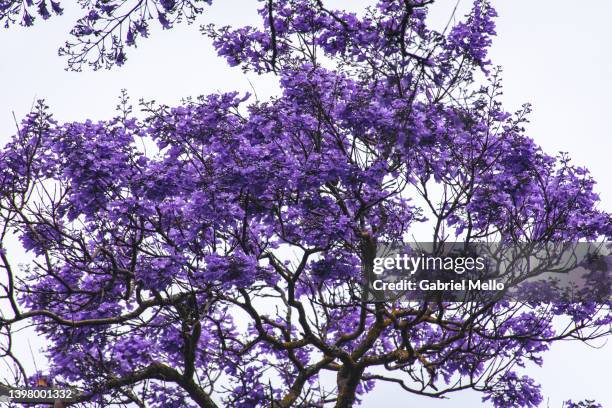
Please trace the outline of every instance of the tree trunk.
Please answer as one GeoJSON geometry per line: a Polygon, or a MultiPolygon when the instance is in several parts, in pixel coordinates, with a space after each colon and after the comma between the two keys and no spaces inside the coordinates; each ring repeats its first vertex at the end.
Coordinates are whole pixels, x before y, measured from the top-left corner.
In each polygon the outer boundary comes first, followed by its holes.
{"type": "Polygon", "coordinates": [[[337,378],[338,395],[335,408],[351,408],[355,400],[357,387],[359,384],[363,369],[360,369],[343,366],[338,373],[337,378]]]}

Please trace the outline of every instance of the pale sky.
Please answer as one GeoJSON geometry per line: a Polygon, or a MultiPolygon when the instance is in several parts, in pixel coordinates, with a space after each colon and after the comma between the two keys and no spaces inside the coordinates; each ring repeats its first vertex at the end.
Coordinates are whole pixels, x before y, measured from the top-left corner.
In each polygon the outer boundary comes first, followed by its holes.
{"type": "MultiPolygon", "coordinates": [[[[79,11],[64,3],[66,13],[28,29],[18,28],[0,31],[0,145],[16,132],[12,111],[20,119],[27,113],[36,99],[44,98],[59,121],[111,118],[120,90],[126,87],[135,102],[140,98],[154,99],[160,103],[176,104],[184,97],[229,90],[250,91],[252,82],[260,99],[276,93],[275,78],[245,75],[238,69],[228,69],[224,60],[215,56],[210,41],[199,33],[198,25],[210,22],[225,24],[258,24],[255,0],[219,0],[192,26],[179,26],[169,31],[154,30],[151,40],[140,41],[138,49],[129,51],[127,64],[123,68],[106,71],[73,73],[64,71],[65,61],[56,55],[79,11]]],[[[568,151],[578,164],[588,167],[598,182],[597,189],[602,199],[602,209],[612,210],[612,191],[610,157],[612,150],[612,63],[610,40],[612,36],[612,3],[608,0],[493,0],[499,12],[497,36],[490,56],[494,63],[504,66],[505,100],[507,110],[514,111],[524,102],[532,102],[534,108],[528,132],[547,153],[568,151]]],[[[578,343],[557,344],[544,356],[544,368],[529,368],[528,372],[542,385],[550,407],[559,407],[564,399],[595,398],[605,406],[612,406],[608,367],[612,366],[612,348],[594,349],[578,343]]],[[[364,407],[481,407],[480,395],[469,392],[457,393],[450,401],[437,401],[404,395],[393,386],[381,386],[365,399],[364,407]]],[[[432,20],[440,27],[445,21],[457,0],[440,0],[433,10],[432,20]]],[[[347,8],[358,8],[373,2],[362,0],[334,0],[326,3],[347,8]]],[[[469,6],[469,1],[461,0],[460,10],[469,6]]]]}

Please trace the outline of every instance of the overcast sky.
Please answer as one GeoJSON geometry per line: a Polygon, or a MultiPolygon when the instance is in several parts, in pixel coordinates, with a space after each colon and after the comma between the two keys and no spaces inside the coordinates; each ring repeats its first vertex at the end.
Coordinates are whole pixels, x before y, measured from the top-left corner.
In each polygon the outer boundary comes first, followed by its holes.
{"type": "MultiPolygon", "coordinates": [[[[504,67],[505,99],[507,110],[514,111],[527,101],[535,106],[527,132],[549,153],[568,151],[578,164],[588,167],[598,182],[597,190],[602,198],[602,209],[612,210],[611,156],[612,148],[612,59],[610,51],[612,2],[608,0],[571,1],[567,0],[496,0],[495,4],[499,12],[497,36],[491,54],[493,62],[504,67]]],[[[13,113],[20,119],[28,112],[36,99],[45,98],[59,121],[108,118],[112,116],[121,89],[126,88],[134,99],[144,98],[175,105],[184,97],[229,90],[249,91],[252,83],[261,99],[276,92],[274,78],[245,75],[238,69],[228,69],[224,61],[214,55],[210,42],[199,33],[198,24],[212,22],[227,24],[258,23],[254,0],[219,0],[194,26],[180,26],[165,33],[155,29],[151,40],[140,41],[138,49],[129,51],[127,66],[109,71],[73,73],[64,71],[65,61],[56,54],[78,12],[65,3],[66,14],[26,29],[18,28],[0,31],[0,145],[15,132],[13,113]]],[[[542,384],[551,408],[560,406],[563,399],[597,398],[604,406],[612,406],[608,367],[612,366],[612,348],[595,349],[579,344],[560,344],[544,355],[544,368],[529,369],[529,373],[542,384]]],[[[447,402],[436,402],[404,396],[391,386],[382,386],[365,399],[364,407],[480,407],[480,395],[466,392],[447,402]]],[[[432,12],[432,22],[440,26],[445,22],[457,0],[440,0],[432,12]]],[[[358,8],[371,2],[360,0],[342,1],[336,0],[327,2],[347,8],[358,8]]],[[[469,6],[469,1],[462,0],[460,10],[469,6]]]]}

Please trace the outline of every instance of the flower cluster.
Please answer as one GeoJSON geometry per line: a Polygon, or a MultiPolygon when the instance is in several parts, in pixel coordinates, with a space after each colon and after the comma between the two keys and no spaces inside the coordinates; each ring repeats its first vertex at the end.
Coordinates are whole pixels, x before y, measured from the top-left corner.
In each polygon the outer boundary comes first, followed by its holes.
{"type": "MultiPolygon", "coordinates": [[[[494,11],[486,1],[477,0],[471,12],[445,34],[427,29],[425,2],[383,0],[360,15],[328,8],[316,0],[286,0],[261,2],[262,28],[206,27],[220,55],[249,71],[277,73],[281,94],[264,102],[233,92],[208,95],[176,107],[143,104],[143,119],[122,115],[107,121],[58,124],[42,103],[24,120],[18,134],[0,152],[0,223],[3,241],[15,234],[33,259],[17,282],[3,243],[0,259],[11,283],[0,288],[12,311],[0,317],[3,329],[28,318],[48,340],[47,352],[54,383],[70,382],[90,391],[83,398],[103,405],[130,401],[140,405],[216,407],[215,400],[234,407],[319,406],[334,400],[337,407],[350,407],[379,382],[395,383],[410,391],[435,397],[467,386],[480,391],[497,407],[535,407],[543,400],[536,382],[509,369],[537,363],[553,339],[598,337],[610,323],[609,304],[458,304],[439,302],[365,304],[359,282],[371,266],[379,243],[409,238],[416,227],[430,226],[431,241],[454,239],[510,242],[609,239],[612,235],[611,215],[600,210],[591,176],[564,156],[551,156],[542,151],[523,129],[529,107],[511,115],[500,104],[501,82],[498,69],[489,73],[484,84],[475,82],[476,72],[489,70],[486,51],[494,32],[494,11]],[[571,323],[563,330],[552,324],[555,316],[570,316],[571,323]],[[331,387],[322,380],[329,372],[337,378],[331,387]]],[[[115,2],[96,3],[77,31],[84,38],[97,31],[97,22],[114,15],[115,2]]],[[[157,5],[161,22],[187,3],[166,0],[157,5]]],[[[147,32],[144,20],[129,22],[128,44],[147,32]]]]}

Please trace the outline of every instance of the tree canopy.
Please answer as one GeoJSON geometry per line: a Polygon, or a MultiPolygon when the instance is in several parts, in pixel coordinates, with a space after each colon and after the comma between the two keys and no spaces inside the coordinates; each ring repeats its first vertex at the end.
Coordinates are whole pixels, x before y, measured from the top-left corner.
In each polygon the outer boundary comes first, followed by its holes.
{"type": "MultiPolygon", "coordinates": [[[[588,170],[572,164],[567,155],[546,155],[525,132],[529,104],[512,114],[501,106],[501,70],[492,66],[486,55],[495,32],[495,11],[487,1],[476,0],[468,15],[439,32],[427,27],[427,7],[431,2],[381,0],[362,14],[329,9],[319,0],[259,1],[262,27],[201,27],[228,64],[259,73],[275,72],[283,93],[265,102],[237,92],[206,95],[175,107],[143,103],[139,117],[123,95],[117,116],[109,120],[57,123],[43,101],[22,122],[18,133],[0,152],[0,259],[5,278],[0,287],[0,300],[8,305],[0,315],[0,348],[11,358],[12,327],[25,320],[48,340],[49,377],[56,384],[70,384],[83,388],[82,404],[132,404],[155,407],[351,407],[383,381],[409,393],[439,398],[464,389],[478,390],[497,407],[535,407],[544,399],[536,382],[520,371],[528,363],[542,364],[541,356],[554,340],[573,339],[585,341],[607,334],[610,322],[609,303],[541,303],[363,302],[358,283],[380,242],[405,239],[417,225],[431,226],[430,240],[525,242],[609,239],[612,234],[610,214],[600,211],[588,170]],[[5,243],[17,237],[33,259],[18,272],[5,243]]],[[[89,62],[95,68],[125,62],[125,47],[146,36],[149,18],[155,18],[168,29],[175,20],[199,14],[201,1],[104,2],[82,3],[87,13],[72,31],[79,44],[67,48],[73,68],[89,62]]],[[[49,16],[47,2],[0,1],[0,20],[31,25],[34,6],[43,19],[49,16]]],[[[29,381],[29,376],[15,358],[15,382],[29,381]]],[[[60,14],[60,5],[52,0],[50,8],[60,14]]]]}

